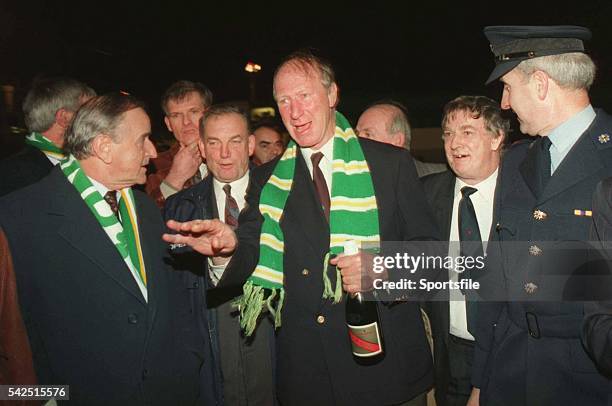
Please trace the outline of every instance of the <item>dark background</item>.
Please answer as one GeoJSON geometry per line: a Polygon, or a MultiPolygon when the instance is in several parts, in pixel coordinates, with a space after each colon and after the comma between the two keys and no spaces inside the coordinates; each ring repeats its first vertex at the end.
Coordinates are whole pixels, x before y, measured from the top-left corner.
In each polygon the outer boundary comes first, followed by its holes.
{"type": "MultiPolygon", "coordinates": [[[[17,110],[30,82],[36,75],[67,75],[85,81],[100,93],[123,90],[145,99],[149,104],[157,137],[165,134],[158,100],[163,91],[173,80],[184,79],[200,81],[211,87],[217,101],[246,101],[249,97],[249,78],[243,67],[251,59],[264,68],[256,77],[257,105],[274,105],[271,96],[271,80],[274,69],[282,57],[301,47],[313,47],[334,63],[341,92],[340,109],[354,122],[366,104],[380,98],[395,98],[407,105],[413,127],[438,127],[443,103],[461,94],[484,94],[499,100],[501,85],[483,86],[494,64],[491,52],[481,29],[487,25],[538,25],[571,24],[588,26],[593,32],[593,40],[586,45],[599,67],[598,77],[591,93],[594,106],[610,109],[612,102],[612,1],[536,2],[442,2],[433,0],[422,2],[377,2],[364,6],[354,3],[283,2],[177,1],[159,4],[129,1],[70,2],[65,1],[22,0],[0,2],[0,84],[15,85],[17,110]]],[[[5,120],[11,125],[22,126],[20,114],[16,110],[5,120]]]]}

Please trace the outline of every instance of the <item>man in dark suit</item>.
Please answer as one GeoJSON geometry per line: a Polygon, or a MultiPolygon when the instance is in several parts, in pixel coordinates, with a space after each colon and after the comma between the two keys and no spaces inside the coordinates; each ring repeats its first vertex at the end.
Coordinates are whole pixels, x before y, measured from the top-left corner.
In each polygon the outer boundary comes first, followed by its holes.
{"type": "Polygon", "coordinates": [[[2,176],[0,182],[0,196],[2,196],[36,182],[48,174],[64,155],[61,149],[64,142],[64,136],[72,118],[80,106],[96,94],[94,90],[82,83],[70,78],[49,78],[35,81],[25,98],[23,106],[24,116],[26,125],[31,134],[26,137],[24,148],[16,154],[0,161],[0,172],[2,176]]]}
{"type": "MultiPolygon", "coordinates": [[[[205,290],[216,286],[224,271],[225,265],[217,266],[198,253],[194,253],[189,247],[171,246],[178,267],[188,270],[191,280],[196,279],[200,288],[193,292],[199,296],[206,296],[206,303],[199,310],[205,312],[210,308],[207,319],[214,351],[222,376],[223,401],[225,405],[256,405],[267,406],[275,404],[272,363],[272,352],[274,329],[268,317],[264,319],[256,334],[246,338],[241,332],[238,315],[232,303],[234,298],[242,294],[240,287],[205,290]]],[[[249,157],[253,151],[255,140],[249,129],[248,118],[238,107],[230,105],[213,105],[205,112],[201,121],[199,146],[202,156],[206,161],[211,175],[199,183],[167,198],[164,210],[164,218],[182,221],[217,218],[235,227],[239,212],[245,207],[245,197],[249,181],[249,157]]]]}
{"type": "Polygon", "coordinates": [[[75,404],[93,405],[112,404],[195,404],[199,393],[199,373],[204,361],[203,339],[198,333],[188,296],[180,291],[165,263],[167,256],[165,247],[160,240],[164,228],[158,209],[143,193],[132,191],[131,186],[145,181],[146,165],[157,154],[150,140],[150,122],[142,103],[131,97],[117,93],[92,99],[79,109],[67,133],[64,147],[68,156],[41,181],[0,199],[0,224],[4,228],[13,258],[20,303],[32,350],[36,373],[40,384],[70,385],[70,401],[75,404]]]}
{"type": "MultiPolygon", "coordinates": [[[[350,293],[373,288],[360,282],[370,258],[366,253],[339,256],[329,262],[341,270],[337,280],[324,265],[326,256],[339,238],[334,234],[337,199],[345,201],[334,192],[350,182],[350,172],[365,173],[360,184],[371,182],[377,208],[375,224],[382,242],[438,238],[435,222],[426,202],[412,160],[406,151],[385,144],[357,138],[343,117],[334,110],[339,97],[332,66],[307,52],[298,52],[288,57],[277,70],[274,77],[274,95],[283,121],[293,140],[282,157],[254,170],[247,198],[247,209],[241,213],[237,238],[230,228],[215,220],[184,223],[168,222],[168,226],[183,233],[163,236],[169,243],[185,243],[208,255],[233,255],[220,283],[229,286],[242,285],[253,294],[245,297],[257,299],[259,287],[253,281],[256,276],[269,273],[278,283],[273,288],[283,307],[269,303],[277,322],[277,392],[281,405],[347,405],[351,404],[374,405],[423,404],[426,392],[432,385],[432,362],[418,305],[413,302],[378,304],[386,357],[375,365],[362,366],[353,359],[346,323],[344,301],[341,289],[350,293]],[[282,256],[283,272],[277,279],[274,268],[257,265],[270,255],[260,255],[260,240],[271,220],[276,221],[281,231],[284,249],[278,250],[280,240],[265,239],[263,251],[270,249],[282,256]],[[286,200],[282,214],[276,210],[274,198],[266,200],[274,190],[284,190],[286,200]],[[352,148],[356,160],[361,154],[366,161],[353,161],[339,155],[343,148],[352,148]],[[339,296],[324,296],[335,285],[339,296]],[[343,171],[333,168],[341,165],[350,168],[343,171]],[[287,168],[285,176],[277,170],[287,168]]],[[[354,219],[371,219],[351,211],[349,198],[346,209],[354,219]]],[[[353,204],[359,208],[364,201],[358,199],[353,204]]],[[[361,221],[353,220],[350,226],[360,226],[361,221]]]]}
{"type": "Polygon", "coordinates": [[[486,295],[487,302],[479,303],[473,378],[474,387],[480,388],[480,405],[552,405],[569,404],[600,405],[606,403],[608,380],[599,373],[580,342],[581,328],[585,308],[583,300],[592,300],[587,284],[573,283],[574,276],[586,264],[588,251],[582,248],[589,239],[592,211],[592,196],[596,186],[602,179],[612,175],[612,143],[610,139],[612,118],[602,111],[596,111],[590,104],[588,90],[594,79],[595,67],[590,57],[584,53],[584,41],[591,37],[590,31],[584,27],[566,26],[545,27],[495,26],[484,29],[497,62],[488,82],[500,79],[504,86],[501,103],[502,109],[512,109],[518,117],[521,132],[539,138],[534,141],[515,144],[504,156],[497,191],[495,240],[489,243],[487,273],[482,276],[481,295],[486,295]],[[565,294],[566,290],[574,291],[570,298],[565,294]]]}
{"type": "MultiPolygon", "coordinates": [[[[443,239],[450,241],[448,252],[449,257],[461,256],[460,248],[462,220],[462,214],[470,204],[477,221],[478,240],[487,241],[491,232],[495,190],[503,142],[509,128],[509,122],[502,118],[499,104],[484,96],[460,96],[445,105],[442,123],[445,154],[452,171],[429,175],[422,179],[427,197],[434,210],[443,239]]],[[[453,405],[466,405],[472,391],[471,372],[474,344],[472,333],[477,303],[469,302],[470,312],[467,311],[466,297],[460,293],[442,290],[436,299],[426,303],[426,308],[431,321],[434,343],[435,381],[435,398],[438,406],[453,405]]],[[[460,277],[470,277],[474,280],[478,279],[478,269],[474,270],[460,277]]],[[[460,274],[453,270],[449,274],[450,280],[458,280],[460,274]]]]}

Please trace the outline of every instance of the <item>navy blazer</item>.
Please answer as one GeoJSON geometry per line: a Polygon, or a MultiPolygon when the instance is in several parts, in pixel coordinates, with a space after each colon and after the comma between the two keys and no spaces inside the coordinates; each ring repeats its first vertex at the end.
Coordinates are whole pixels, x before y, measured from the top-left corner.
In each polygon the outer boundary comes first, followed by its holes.
{"type": "Polygon", "coordinates": [[[134,191],[139,229],[147,277],[148,303],[143,297],[132,275],[115,247],[75,189],[67,180],[58,166],[42,181],[0,199],[0,223],[6,234],[13,257],[21,308],[31,344],[39,384],[69,384],[71,404],[96,405],[140,405],[195,404],[200,396],[199,372],[206,360],[190,304],[166,264],[168,251],[160,236],[164,230],[159,211],[150,199],[141,192],[134,191]]]}
{"type": "MultiPolygon", "coordinates": [[[[281,221],[285,244],[284,265],[284,286],[286,294],[282,315],[282,325],[277,331],[277,387],[280,404],[293,405],[367,405],[398,404],[426,391],[431,387],[433,379],[432,362],[419,307],[416,302],[405,302],[392,305],[378,305],[386,349],[386,357],[378,365],[363,367],[353,360],[346,326],[344,302],[335,305],[322,299],[323,285],[322,273],[324,256],[329,248],[329,229],[302,154],[298,151],[293,185],[281,221]]],[[[405,150],[369,140],[359,139],[371,172],[379,213],[380,236],[383,241],[438,239],[435,221],[428,206],[411,157],[405,150]]],[[[247,200],[247,208],[241,212],[238,231],[239,245],[220,282],[220,286],[242,285],[255,267],[259,253],[259,238],[262,221],[258,206],[260,193],[279,159],[253,170],[247,200]]]]}

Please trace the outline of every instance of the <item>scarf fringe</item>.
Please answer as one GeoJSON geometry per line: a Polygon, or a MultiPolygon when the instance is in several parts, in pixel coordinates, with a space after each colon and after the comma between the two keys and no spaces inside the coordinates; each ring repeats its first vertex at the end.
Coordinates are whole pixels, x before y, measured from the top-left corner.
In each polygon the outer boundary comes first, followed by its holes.
{"type": "Polygon", "coordinates": [[[334,304],[336,304],[340,302],[342,298],[343,292],[341,280],[341,274],[338,268],[335,266],[336,274],[336,286],[332,289],[332,284],[328,274],[329,270],[329,264],[330,254],[331,253],[327,252],[324,258],[323,267],[323,282],[324,288],[322,298],[325,299],[331,299],[334,304]]]}
{"type": "Polygon", "coordinates": [[[284,289],[280,288],[269,289],[270,293],[266,299],[264,299],[266,290],[263,286],[254,285],[252,281],[247,281],[243,287],[243,294],[234,302],[234,306],[238,307],[240,315],[240,325],[246,336],[251,336],[256,329],[258,320],[265,307],[274,318],[275,328],[281,327],[281,313],[284,300],[284,289]]]}

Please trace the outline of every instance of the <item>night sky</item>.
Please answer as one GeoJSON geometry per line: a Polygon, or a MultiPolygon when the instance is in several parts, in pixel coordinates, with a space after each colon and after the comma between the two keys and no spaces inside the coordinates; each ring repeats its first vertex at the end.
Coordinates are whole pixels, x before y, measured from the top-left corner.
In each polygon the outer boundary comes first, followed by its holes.
{"type": "Polygon", "coordinates": [[[151,3],[124,1],[79,2],[22,0],[0,2],[0,82],[15,84],[22,95],[32,78],[39,74],[72,76],[87,82],[100,93],[121,89],[145,99],[149,104],[158,128],[162,122],[157,101],[165,88],[176,79],[198,80],[206,84],[214,91],[216,101],[234,101],[248,99],[248,76],[242,69],[249,59],[264,67],[257,79],[258,104],[271,105],[271,76],[279,59],[300,47],[313,47],[334,63],[341,92],[341,110],[354,120],[366,104],[380,98],[395,98],[407,105],[413,125],[419,127],[438,126],[443,103],[461,94],[484,94],[499,100],[501,86],[483,84],[494,63],[482,29],[485,25],[540,24],[566,24],[585,25],[593,31],[593,40],[586,44],[599,67],[599,76],[592,92],[593,104],[612,110],[612,1],[550,2],[455,2],[447,4],[432,0],[420,4],[412,2],[378,2],[368,7],[335,3],[257,2],[202,1],[151,3]]]}

